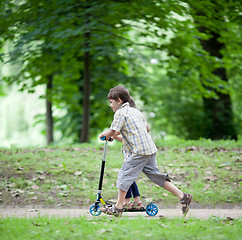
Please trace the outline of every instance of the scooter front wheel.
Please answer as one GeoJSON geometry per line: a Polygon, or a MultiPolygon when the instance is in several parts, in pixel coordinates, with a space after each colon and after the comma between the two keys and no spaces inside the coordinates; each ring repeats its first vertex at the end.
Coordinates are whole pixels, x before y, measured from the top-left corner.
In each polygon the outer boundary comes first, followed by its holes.
{"type": "Polygon", "coordinates": [[[146,208],[146,213],[150,216],[155,216],[158,212],[158,208],[156,204],[152,203],[151,203],[147,205],[146,208]]]}
{"type": "Polygon", "coordinates": [[[98,204],[96,211],[95,208],[95,204],[93,204],[92,206],[91,204],[90,211],[91,215],[95,216],[99,216],[101,213],[100,207],[98,204]]]}

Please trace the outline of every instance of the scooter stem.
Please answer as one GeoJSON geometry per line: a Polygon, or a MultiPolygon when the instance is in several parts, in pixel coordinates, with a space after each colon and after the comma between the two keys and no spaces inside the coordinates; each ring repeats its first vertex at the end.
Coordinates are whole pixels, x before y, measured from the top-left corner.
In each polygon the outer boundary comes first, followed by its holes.
{"type": "Polygon", "coordinates": [[[105,141],[104,152],[103,159],[101,159],[102,161],[100,176],[99,182],[99,186],[98,190],[100,194],[101,193],[103,180],[105,166],[106,158],[107,144],[107,140],[105,141]]]}

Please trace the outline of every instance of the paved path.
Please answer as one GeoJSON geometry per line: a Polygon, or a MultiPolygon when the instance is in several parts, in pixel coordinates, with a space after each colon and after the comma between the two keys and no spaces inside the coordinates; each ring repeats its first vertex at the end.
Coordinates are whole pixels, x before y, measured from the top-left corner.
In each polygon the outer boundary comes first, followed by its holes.
{"type": "MultiPolygon", "coordinates": [[[[0,217],[4,218],[10,216],[14,216],[22,218],[23,217],[34,217],[48,215],[46,216],[67,217],[73,217],[86,216],[89,218],[96,218],[90,214],[88,209],[49,209],[41,208],[37,209],[19,208],[2,208],[0,211],[0,217]]],[[[213,216],[224,218],[242,218],[242,209],[238,208],[233,209],[190,209],[189,213],[187,214],[186,218],[190,217],[195,218],[207,219],[213,216]]],[[[182,217],[180,209],[159,209],[159,211],[155,218],[164,217],[173,218],[178,217],[182,217]]],[[[149,217],[145,212],[138,212],[140,213],[135,212],[131,213],[132,212],[123,213],[123,216],[134,217],[140,215],[149,217]]],[[[99,215],[103,216],[104,214],[99,215]]]]}

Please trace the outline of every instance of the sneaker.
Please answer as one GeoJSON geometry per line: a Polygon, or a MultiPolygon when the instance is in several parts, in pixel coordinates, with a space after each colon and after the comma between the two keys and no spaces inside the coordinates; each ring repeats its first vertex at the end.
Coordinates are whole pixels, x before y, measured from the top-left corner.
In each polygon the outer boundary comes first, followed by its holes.
{"type": "Polygon", "coordinates": [[[184,218],[185,217],[189,209],[190,203],[191,205],[192,197],[193,197],[192,194],[186,193],[184,193],[183,197],[180,201],[180,202],[182,205],[182,213],[184,214],[184,218]]]}

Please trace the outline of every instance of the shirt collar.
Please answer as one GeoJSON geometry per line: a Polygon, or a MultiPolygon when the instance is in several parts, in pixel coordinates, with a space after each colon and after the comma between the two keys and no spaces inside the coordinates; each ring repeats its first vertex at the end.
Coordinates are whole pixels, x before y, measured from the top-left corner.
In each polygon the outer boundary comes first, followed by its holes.
{"type": "Polygon", "coordinates": [[[129,102],[127,102],[123,103],[120,107],[120,109],[127,106],[130,107],[130,106],[129,102]]]}

